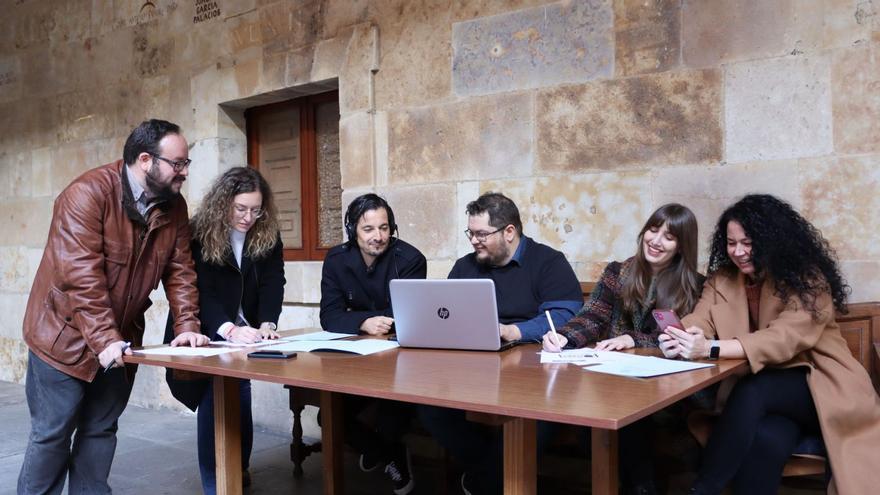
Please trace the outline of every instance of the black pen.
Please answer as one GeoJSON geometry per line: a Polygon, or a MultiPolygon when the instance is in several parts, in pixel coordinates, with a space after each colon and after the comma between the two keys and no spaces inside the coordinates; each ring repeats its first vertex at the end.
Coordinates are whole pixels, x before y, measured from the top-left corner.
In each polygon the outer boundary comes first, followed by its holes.
{"type": "MultiPolygon", "coordinates": [[[[115,367],[117,361],[113,360],[104,369],[104,373],[106,373],[110,370],[115,367]]],[[[121,353],[124,354],[125,350],[126,350],[132,345],[128,342],[124,342],[122,347],[121,349],[121,353]]]]}

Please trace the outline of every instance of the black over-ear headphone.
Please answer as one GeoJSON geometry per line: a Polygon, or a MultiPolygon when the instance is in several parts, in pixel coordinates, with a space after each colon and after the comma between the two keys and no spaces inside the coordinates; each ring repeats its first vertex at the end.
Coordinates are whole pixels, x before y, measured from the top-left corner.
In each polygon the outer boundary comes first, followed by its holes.
{"type": "Polygon", "coordinates": [[[355,198],[348,206],[344,219],[344,227],[347,238],[347,242],[352,246],[356,241],[356,229],[357,223],[362,216],[368,211],[380,208],[384,208],[387,213],[390,232],[392,236],[396,234],[398,229],[392,209],[384,199],[373,193],[368,193],[355,198]]]}

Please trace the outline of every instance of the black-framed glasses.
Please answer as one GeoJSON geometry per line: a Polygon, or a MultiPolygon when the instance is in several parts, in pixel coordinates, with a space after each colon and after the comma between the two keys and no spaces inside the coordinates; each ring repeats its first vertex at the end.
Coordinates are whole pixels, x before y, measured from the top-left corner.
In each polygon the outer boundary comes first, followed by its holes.
{"type": "Polygon", "coordinates": [[[242,219],[246,217],[249,212],[254,219],[259,219],[267,212],[263,209],[259,208],[255,208],[251,209],[239,204],[235,203],[233,206],[233,211],[236,217],[242,219]]]}
{"type": "Polygon", "coordinates": [[[149,154],[154,158],[163,161],[171,166],[176,173],[179,172],[185,168],[189,167],[192,162],[192,160],[188,158],[183,160],[173,161],[164,157],[153,154],[149,154]]]}
{"type": "Polygon", "coordinates": [[[476,238],[478,242],[485,242],[489,236],[502,231],[507,227],[505,226],[503,227],[491,232],[474,232],[467,228],[464,232],[469,240],[476,238]]]}

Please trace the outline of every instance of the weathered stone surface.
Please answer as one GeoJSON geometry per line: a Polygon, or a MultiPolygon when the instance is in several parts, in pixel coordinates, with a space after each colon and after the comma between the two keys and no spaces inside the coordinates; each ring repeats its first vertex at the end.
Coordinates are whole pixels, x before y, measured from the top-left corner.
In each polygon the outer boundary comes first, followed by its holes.
{"type": "Polygon", "coordinates": [[[655,2],[646,2],[642,0],[614,0],[615,73],[618,77],[645,73],[660,72],[679,66],[681,49],[680,34],[681,0],[663,0],[655,2]]]}
{"type": "Polygon", "coordinates": [[[15,101],[21,98],[22,94],[22,73],[19,56],[6,56],[0,55],[0,102],[11,101],[15,101]]]}
{"type": "Polygon", "coordinates": [[[801,189],[799,179],[799,168],[796,160],[781,160],[775,161],[706,166],[663,167],[653,172],[652,194],[654,207],[673,202],[682,204],[690,208],[698,219],[700,245],[700,260],[705,261],[708,247],[705,243],[724,209],[746,194],[757,193],[773,194],[788,201],[796,208],[800,208],[801,189]]]}
{"type": "MultiPolygon", "coordinates": [[[[284,302],[298,304],[319,304],[321,299],[320,287],[322,263],[318,262],[298,262],[294,263],[285,263],[285,277],[287,281],[284,292],[284,302]]],[[[302,328],[301,324],[295,328],[302,328]]]]}
{"type": "Polygon", "coordinates": [[[287,68],[286,79],[288,87],[307,83],[313,81],[311,76],[315,54],[315,46],[308,46],[303,48],[287,52],[287,68]]]}
{"type": "Polygon", "coordinates": [[[579,2],[560,3],[454,24],[453,29],[453,90],[458,95],[473,95],[549,86],[564,83],[582,82],[611,75],[613,68],[613,13],[609,0],[587,0],[579,2]]]}
{"type": "Polygon", "coordinates": [[[543,177],[524,180],[485,181],[480,184],[481,192],[491,191],[500,192],[511,198],[519,208],[525,234],[564,253],[569,261],[590,262],[626,259],[633,254],[638,231],[651,212],[650,175],[645,172],[623,172],[543,177]]]}
{"type": "Polygon", "coordinates": [[[569,172],[593,169],[611,169],[635,165],[711,162],[720,159],[722,146],[720,119],[721,107],[720,73],[714,69],[645,76],[544,90],[538,93],[537,108],[537,160],[539,171],[569,172]]]}
{"type": "Polygon", "coordinates": [[[468,203],[477,199],[481,193],[479,181],[458,182],[456,192],[457,200],[455,213],[456,227],[456,258],[463,256],[473,251],[472,247],[464,232],[468,227],[468,218],[466,212],[468,203]]]}
{"type": "Polygon", "coordinates": [[[782,0],[769,2],[745,0],[701,0],[684,2],[682,10],[682,57],[685,64],[692,67],[706,67],[732,61],[777,56],[801,49],[790,39],[796,36],[798,20],[792,0],[782,0]]]}
{"type": "Polygon", "coordinates": [[[6,199],[0,200],[0,228],[5,233],[0,240],[0,246],[18,246],[41,247],[45,244],[52,212],[52,200],[47,198],[35,199],[18,198],[14,200],[6,199]]]}
{"type": "Polygon", "coordinates": [[[310,81],[320,81],[339,77],[345,61],[348,48],[351,41],[351,32],[345,32],[334,38],[322,41],[317,44],[314,51],[314,58],[311,67],[310,81]]]}
{"type": "Polygon", "coordinates": [[[826,56],[772,59],[727,65],[725,80],[725,124],[727,161],[732,162],[814,156],[826,154],[832,151],[830,61],[826,56]]]}
{"type": "Polygon", "coordinates": [[[189,140],[190,149],[189,156],[193,162],[187,180],[184,184],[187,194],[189,207],[191,211],[195,210],[217,176],[230,168],[237,166],[243,166],[247,165],[246,152],[246,144],[240,141],[229,139],[218,138],[214,139],[189,140]]]}
{"type": "MultiPolygon", "coordinates": [[[[431,279],[443,279],[447,278],[455,262],[453,259],[446,259],[442,260],[432,260],[427,263],[427,274],[426,278],[431,279]]],[[[462,252],[459,257],[468,253],[466,252],[462,252]]]]}
{"type": "Polygon", "coordinates": [[[31,155],[31,162],[32,166],[31,175],[31,192],[34,197],[47,196],[52,195],[51,166],[51,149],[47,148],[34,149],[31,155]]]}
{"type": "Polygon", "coordinates": [[[31,153],[26,151],[18,152],[6,152],[0,151],[0,197],[28,197],[32,196],[32,169],[31,164],[32,157],[31,153]]]}
{"type": "Polygon", "coordinates": [[[0,380],[10,382],[23,383],[26,374],[28,349],[24,342],[20,339],[20,324],[19,327],[19,335],[15,337],[11,338],[0,337],[0,380]]]}
{"type": "Polygon", "coordinates": [[[340,119],[339,127],[341,185],[343,189],[366,187],[374,186],[373,144],[372,140],[373,126],[373,116],[366,112],[359,112],[340,119]]]}
{"type": "Polygon", "coordinates": [[[452,0],[449,7],[452,11],[452,21],[457,22],[469,20],[481,17],[487,17],[544,5],[551,3],[546,0],[452,0]]]}
{"type": "Polygon", "coordinates": [[[142,113],[145,117],[156,116],[160,116],[165,119],[170,119],[171,109],[171,95],[172,87],[170,84],[170,77],[165,75],[143,79],[141,88],[139,105],[142,109],[142,113]]]}
{"type": "Polygon", "coordinates": [[[836,151],[844,153],[857,153],[880,152],[880,44],[873,44],[869,46],[851,49],[836,53],[833,60],[832,77],[832,97],[834,140],[834,147],[836,151]]]}
{"type": "Polygon", "coordinates": [[[850,295],[849,302],[868,302],[880,300],[880,263],[873,261],[842,261],[840,264],[843,275],[848,284],[852,287],[852,292],[850,295]]]}
{"type": "Polygon", "coordinates": [[[342,35],[350,26],[367,21],[370,15],[372,0],[326,0],[322,2],[323,36],[327,39],[342,35]]]}
{"type": "MultiPolygon", "coordinates": [[[[28,256],[28,252],[27,248],[20,246],[5,246],[0,248],[0,285],[4,294],[15,292],[27,295],[30,290],[31,283],[33,277],[29,271],[28,256]]],[[[16,313],[3,312],[4,318],[15,315],[16,313]]]]}
{"type": "Polygon", "coordinates": [[[449,0],[431,0],[420,2],[412,2],[397,0],[377,0],[374,5],[373,17],[379,26],[381,54],[380,69],[375,76],[375,96],[377,108],[383,110],[409,107],[443,99],[449,96],[451,76],[451,24],[448,8],[449,0]]]}
{"type": "Polygon", "coordinates": [[[880,154],[860,157],[821,158],[801,161],[802,176],[803,214],[814,223],[837,251],[840,258],[845,260],[880,261],[880,236],[876,227],[877,214],[880,210],[880,197],[877,193],[877,186],[880,182],[880,154]]]}
{"type": "Polygon", "coordinates": [[[370,102],[371,72],[374,62],[374,46],[378,39],[378,27],[375,33],[373,27],[368,24],[362,24],[355,27],[346,51],[344,62],[340,67],[339,80],[339,89],[340,111],[342,115],[361,110],[368,109],[370,102]]]}
{"type": "MultiPolygon", "coordinates": [[[[458,224],[456,208],[455,186],[447,184],[434,184],[422,186],[403,186],[381,191],[395,212],[395,219],[399,227],[399,236],[416,247],[429,259],[442,259],[455,257],[455,238],[458,224]]],[[[349,204],[343,200],[344,205],[349,204]]]]}
{"type": "Polygon", "coordinates": [[[145,26],[139,26],[134,33],[133,54],[135,74],[141,77],[151,77],[163,74],[167,71],[174,52],[174,40],[158,29],[145,26]]]}
{"type": "Polygon", "coordinates": [[[389,182],[398,184],[418,182],[432,182],[453,178],[460,180],[516,176],[524,176],[530,173],[533,156],[532,138],[534,121],[533,110],[533,96],[529,94],[509,94],[471,99],[465,102],[403,111],[389,112],[389,182]]]}

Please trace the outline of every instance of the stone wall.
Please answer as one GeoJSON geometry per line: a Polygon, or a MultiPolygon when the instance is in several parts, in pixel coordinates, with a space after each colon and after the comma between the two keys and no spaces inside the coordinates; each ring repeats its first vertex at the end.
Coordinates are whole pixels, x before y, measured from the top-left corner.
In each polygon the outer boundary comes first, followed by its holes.
{"type": "MultiPolygon", "coordinates": [[[[127,132],[145,117],[162,117],[183,125],[194,163],[184,191],[194,209],[215,174],[245,161],[244,108],[334,88],[340,90],[340,149],[343,205],[356,195],[374,189],[387,197],[397,212],[401,236],[425,252],[431,277],[444,277],[455,258],[466,252],[464,204],[486,190],[504,191],[520,204],[527,234],[563,250],[582,280],[594,279],[607,261],[630,256],[639,227],[653,209],[669,200],[687,204],[698,214],[703,241],[720,210],[744,192],[770,192],[789,200],[822,229],[837,250],[856,301],[880,300],[880,234],[873,225],[880,203],[880,2],[876,0],[588,0],[547,2],[538,0],[212,0],[117,0],[113,2],[0,0],[4,15],[0,34],[0,225],[5,233],[0,240],[0,379],[22,381],[27,353],[19,335],[27,294],[45,242],[53,199],[72,178],[93,166],[118,158],[127,132]]],[[[288,263],[282,327],[316,326],[321,263],[288,263]]],[[[279,430],[290,424],[285,395],[277,385],[256,384],[256,421],[279,430]]],[[[157,369],[140,371],[133,402],[175,408],[157,369]]],[[[146,343],[159,342],[167,306],[160,290],[150,314],[146,343]]]]}

